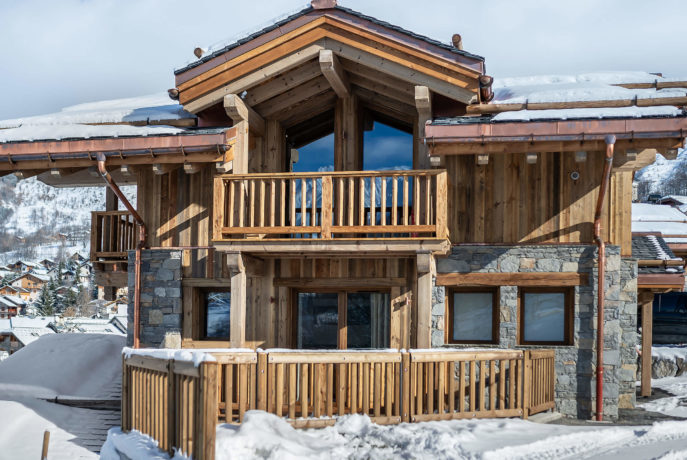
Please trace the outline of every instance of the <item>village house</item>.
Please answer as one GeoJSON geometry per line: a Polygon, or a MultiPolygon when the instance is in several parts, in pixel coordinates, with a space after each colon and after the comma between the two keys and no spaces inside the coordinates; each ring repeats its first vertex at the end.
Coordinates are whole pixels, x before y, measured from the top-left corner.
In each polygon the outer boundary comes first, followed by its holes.
{"type": "Polygon", "coordinates": [[[7,319],[0,319],[0,351],[5,351],[12,354],[32,342],[36,340],[43,335],[55,333],[48,325],[55,319],[51,317],[14,317],[7,319]]]}
{"type": "Polygon", "coordinates": [[[32,300],[32,292],[28,289],[20,287],[16,287],[11,285],[6,285],[1,287],[0,288],[0,295],[7,296],[15,296],[20,298],[24,300],[32,300]]]}
{"type": "MultiPolygon", "coordinates": [[[[634,407],[637,369],[639,268],[632,236],[632,173],[654,161],[657,152],[674,159],[687,134],[686,83],[639,71],[495,80],[485,72],[485,59],[465,51],[459,34],[447,45],[336,5],[335,0],[313,0],[312,6],[239,41],[205,54],[199,49],[196,62],[175,71],[176,85],[167,101],[155,97],[108,102],[109,112],[95,102],[63,120],[59,114],[2,122],[0,133],[0,170],[62,186],[108,185],[106,211],[93,211],[91,251],[97,285],[129,288],[129,344],[134,347],[209,349],[282,349],[269,354],[228,351],[219,371],[220,385],[196,386],[213,403],[210,420],[240,421],[247,407],[268,409],[302,426],[331,413],[365,412],[381,423],[473,417],[527,416],[550,408],[572,417],[616,417],[620,408],[634,407]],[[365,134],[382,126],[406,133],[407,149],[391,156],[369,147],[365,134]],[[307,145],[333,134],[330,153],[317,168],[308,169],[307,145]],[[129,203],[119,189],[122,184],[138,186],[137,203],[129,203]]],[[[124,374],[131,381],[150,361],[132,359],[124,374]]],[[[132,411],[125,386],[125,421],[132,411]]],[[[664,255],[646,252],[646,260],[664,255]]]]}
{"type": "Polygon", "coordinates": [[[50,282],[50,276],[28,272],[21,275],[10,283],[10,287],[19,288],[28,291],[29,295],[28,298],[32,300],[36,299],[46,283],[50,282]]]}

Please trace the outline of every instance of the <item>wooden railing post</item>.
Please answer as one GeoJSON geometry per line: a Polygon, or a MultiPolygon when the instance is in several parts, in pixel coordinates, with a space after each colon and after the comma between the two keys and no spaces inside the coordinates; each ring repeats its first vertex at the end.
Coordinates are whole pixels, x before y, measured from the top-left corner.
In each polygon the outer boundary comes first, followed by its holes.
{"type": "Polygon", "coordinates": [[[333,197],[332,176],[323,176],[322,179],[321,202],[321,235],[323,239],[331,239],[332,236],[331,231],[333,211],[333,197]]]}
{"type": "Polygon", "coordinates": [[[410,358],[410,353],[406,352],[402,352],[401,357],[402,360],[401,365],[402,367],[401,372],[402,396],[401,418],[403,422],[410,422],[411,420],[410,406],[411,396],[411,376],[410,369],[411,365],[410,358]]]}
{"type": "Polygon", "coordinates": [[[267,353],[259,352],[257,358],[257,410],[267,411],[267,400],[268,396],[267,385],[267,367],[268,357],[267,353]]]}
{"type": "Polygon", "coordinates": [[[215,362],[202,362],[200,366],[199,384],[195,386],[197,394],[195,395],[196,409],[193,446],[195,451],[192,458],[199,460],[214,460],[215,454],[215,435],[218,418],[218,369],[219,365],[215,362]]]}
{"type": "Polygon", "coordinates": [[[167,444],[167,451],[171,456],[174,455],[174,447],[178,447],[177,431],[177,427],[176,425],[178,408],[176,402],[177,401],[174,368],[173,360],[169,359],[167,363],[167,444]]]}
{"type": "Polygon", "coordinates": [[[213,240],[222,240],[222,229],[224,225],[226,213],[233,213],[234,209],[234,202],[226,204],[225,182],[223,177],[219,176],[214,178],[213,201],[213,240]]]}
{"type": "Polygon", "coordinates": [[[530,402],[530,398],[532,389],[532,363],[530,353],[530,351],[524,351],[523,356],[524,365],[523,380],[523,389],[522,387],[523,394],[522,399],[523,403],[522,405],[523,419],[527,419],[529,415],[530,402]]]}
{"type": "Polygon", "coordinates": [[[447,221],[448,217],[448,207],[447,203],[448,195],[447,172],[443,171],[436,176],[436,234],[437,238],[445,239],[449,237],[447,221]]]}
{"type": "Polygon", "coordinates": [[[122,375],[121,398],[121,427],[123,432],[127,432],[131,430],[131,414],[130,410],[131,404],[131,399],[129,379],[129,371],[124,354],[122,357],[122,375]]]}

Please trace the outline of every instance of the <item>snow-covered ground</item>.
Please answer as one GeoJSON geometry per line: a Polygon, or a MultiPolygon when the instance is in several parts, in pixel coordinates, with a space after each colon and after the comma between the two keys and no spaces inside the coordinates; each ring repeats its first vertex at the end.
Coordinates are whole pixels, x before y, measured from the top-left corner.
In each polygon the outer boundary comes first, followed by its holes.
{"type": "Polygon", "coordinates": [[[107,429],[116,423],[118,415],[114,411],[78,409],[48,402],[40,398],[108,399],[116,396],[117,383],[121,378],[121,352],[125,339],[119,336],[95,334],[55,334],[44,336],[18,351],[0,363],[0,411],[4,425],[0,432],[0,460],[40,458],[43,431],[50,430],[49,459],[96,459],[95,446],[101,442],[107,429]]]}
{"type": "MultiPolygon", "coordinates": [[[[518,419],[432,422],[386,426],[374,425],[368,417],[356,415],[341,418],[335,426],[317,430],[295,430],[284,420],[263,412],[253,411],[246,414],[245,422],[239,427],[224,425],[217,428],[216,460],[243,459],[388,459],[392,458],[413,459],[524,459],[617,459],[654,458],[666,460],[687,458],[687,422],[679,421],[660,422],[648,427],[586,426],[588,427],[539,424],[518,419]]],[[[154,442],[140,434],[124,435],[115,427],[110,433],[101,458],[108,460],[117,460],[111,448],[115,445],[126,453],[134,453],[145,459],[165,459],[170,458],[154,448],[154,442]]]]}

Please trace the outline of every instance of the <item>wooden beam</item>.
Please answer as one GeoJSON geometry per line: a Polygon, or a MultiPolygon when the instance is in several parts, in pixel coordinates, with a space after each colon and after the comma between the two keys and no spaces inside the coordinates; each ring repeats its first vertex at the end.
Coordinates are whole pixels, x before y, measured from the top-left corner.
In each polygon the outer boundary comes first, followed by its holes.
{"type": "Polygon", "coordinates": [[[443,286],[452,286],[491,287],[496,286],[555,287],[575,286],[588,285],[589,274],[585,273],[566,272],[562,273],[558,272],[534,272],[530,273],[439,273],[436,277],[436,284],[443,286]]]}
{"type": "Polygon", "coordinates": [[[652,391],[651,387],[652,365],[652,348],[653,308],[653,302],[654,294],[649,291],[640,291],[638,300],[642,310],[642,346],[641,365],[642,369],[641,382],[641,396],[647,397],[651,396],[652,391]]]}
{"type": "Polygon", "coordinates": [[[265,129],[265,121],[257,112],[250,107],[236,94],[229,94],[224,97],[224,107],[227,114],[233,121],[235,125],[242,122],[247,122],[250,131],[259,136],[264,135],[265,129]]]}
{"type": "Polygon", "coordinates": [[[152,165],[153,173],[156,175],[163,175],[173,171],[179,168],[181,164],[167,163],[156,163],[152,165]]]}
{"type": "Polygon", "coordinates": [[[319,56],[319,62],[321,70],[323,74],[333,89],[340,98],[350,97],[351,92],[349,82],[338,59],[331,50],[321,50],[319,56]]]}
{"type": "Polygon", "coordinates": [[[184,109],[192,113],[197,113],[221,101],[224,96],[228,94],[239,94],[245,91],[271,79],[278,75],[295,68],[319,56],[319,52],[324,48],[321,42],[317,42],[285,57],[249,74],[239,78],[222,87],[217,89],[194,100],[184,104],[184,109]]]}
{"type": "Polygon", "coordinates": [[[309,62],[301,66],[276,77],[272,80],[266,82],[247,91],[244,101],[251,106],[255,107],[259,104],[307,82],[322,75],[320,67],[317,62],[309,62]]]}
{"type": "Polygon", "coordinates": [[[227,263],[231,277],[231,301],[230,322],[230,339],[232,348],[241,348],[245,345],[247,294],[247,287],[246,289],[247,277],[243,254],[234,252],[227,254],[227,263]]]}
{"type": "Polygon", "coordinates": [[[426,86],[415,86],[415,104],[417,111],[417,136],[414,136],[416,141],[414,169],[428,169],[432,166],[429,160],[429,149],[427,145],[424,141],[425,136],[425,129],[427,122],[432,121],[432,97],[430,89],[426,86]]]}
{"type": "Polygon", "coordinates": [[[362,161],[363,135],[360,120],[361,113],[357,96],[353,96],[348,98],[338,99],[336,106],[335,119],[335,146],[334,157],[335,169],[341,171],[354,171],[362,169],[362,161]]]}
{"type": "Polygon", "coordinates": [[[198,163],[191,163],[187,162],[183,164],[184,171],[185,173],[191,175],[198,173],[202,168],[205,165],[198,163]]]}
{"type": "Polygon", "coordinates": [[[422,349],[431,348],[431,338],[432,284],[433,273],[431,269],[433,256],[429,253],[425,252],[417,255],[417,297],[416,301],[417,313],[417,339],[416,348],[422,349]]]}
{"type": "Polygon", "coordinates": [[[255,107],[256,110],[266,118],[278,118],[279,112],[287,112],[299,103],[326,92],[330,91],[330,86],[324,76],[320,76],[310,80],[303,84],[293,88],[255,107]]]}
{"type": "Polygon", "coordinates": [[[336,40],[327,37],[324,42],[327,49],[331,49],[339,56],[372,68],[380,72],[416,85],[426,85],[434,92],[441,94],[449,98],[466,104],[470,104],[478,100],[476,93],[435,77],[414,69],[362,50],[336,40]]]}

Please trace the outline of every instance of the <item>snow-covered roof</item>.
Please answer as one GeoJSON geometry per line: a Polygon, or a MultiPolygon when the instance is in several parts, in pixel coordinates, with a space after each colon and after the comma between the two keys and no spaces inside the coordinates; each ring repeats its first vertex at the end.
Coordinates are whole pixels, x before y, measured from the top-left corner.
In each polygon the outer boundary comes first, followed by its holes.
{"type": "Polygon", "coordinates": [[[502,112],[494,116],[491,120],[496,122],[513,121],[554,120],[587,119],[628,118],[663,117],[675,117],[684,115],[684,111],[673,106],[665,106],[639,107],[634,106],[630,107],[579,108],[561,109],[531,110],[525,110],[502,112]]]}
{"type": "Polygon", "coordinates": [[[681,195],[667,195],[660,199],[659,203],[663,204],[666,202],[672,201],[681,205],[683,205],[687,204],[687,196],[681,195]]]}
{"type": "Polygon", "coordinates": [[[674,207],[667,205],[661,205],[645,203],[632,203],[632,222],[687,222],[687,216],[674,207]]]}
{"type": "Polygon", "coordinates": [[[172,101],[166,93],[146,96],[86,103],[67,107],[56,113],[0,121],[0,143],[43,140],[82,139],[110,137],[123,137],[179,134],[187,131],[177,127],[164,125],[180,120],[194,120],[195,116],[185,111],[181,105],[172,101]]]}
{"type": "Polygon", "coordinates": [[[654,233],[667,236],[682,235],[687,236],[687,223],[667,222],[642,222],[632,221],[632,233],[654,233]]]}
{"type": "Polygon", "coordinates": [[[493,83],[494,97],[491,104],[544,103],[554,103],[623,100],[639,98],[643,99],[687,96],[687,88],[667,88],[663,89],[645,88],[626,88],[618,85],[624,84],[651,83],[670,80],[644,72],[597,72],[574,75],[549,75],[507,78],[496,78],[493,83]]]}
{"type": "Polygon", "coordinates": [[[52,330],[47,328],[31,328],[27,327],[17,328],[16,327],[12,329],[12,333],[16,338],[20,342],[25,346],[41,337],[41,336],[56,333],[52,330]]]}

